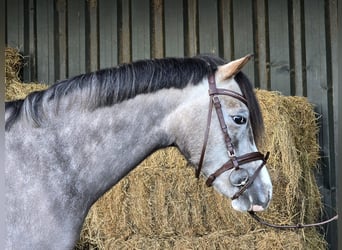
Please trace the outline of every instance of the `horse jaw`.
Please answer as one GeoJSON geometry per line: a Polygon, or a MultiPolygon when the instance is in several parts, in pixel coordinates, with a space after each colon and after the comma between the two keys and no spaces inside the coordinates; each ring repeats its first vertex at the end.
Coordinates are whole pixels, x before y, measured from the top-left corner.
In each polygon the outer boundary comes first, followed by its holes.
{"type": "MultiPolygon", "coordinates": [[[[272,183],[268,172],[265,165],[264,166],[251,186],[240,196],[236,199],[232,200],[231,204],[233,209],[241,212],[252,211],[262,211],[266,209],[269,205],[272,198],[272,183]]],[[[218,149],[214,150],[208,148],[212,153],[208,152],[205,166],[203,168],[203,174],[207,177],[214,172],[224,163],[229,159],[224,151],[224,153],[218,149]]],[[[230,199],[239,191],[239,188],[231,185],[229,180],[229,176],[231,172],[236,170],[231,170],[224,173],[217,177],[213,183],[213,186],[216,191],[230,199]]],[[[255,171],[261,163],[261,161],[255,161],[241,166],[248,171],[250,177],[253,175],[255,171]]],[[[243,154],[248,151],[248,152],[257,151],[255,150],[249,150],[251,149],[241,152],[237,152],[238,155],[243,154]]]]}

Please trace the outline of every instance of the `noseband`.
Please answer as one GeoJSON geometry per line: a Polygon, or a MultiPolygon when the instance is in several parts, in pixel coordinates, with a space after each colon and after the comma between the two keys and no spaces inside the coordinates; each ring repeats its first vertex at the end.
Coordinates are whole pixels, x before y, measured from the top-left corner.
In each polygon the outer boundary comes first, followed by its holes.
{"type": "Polygon", "coordinates": [[[235,149],[228,131],[224,118],[220,100],[218,96],[220,95],[224,95],[232,97],[242,102],[248,107],[247,101],[245,97],[233,91],[226,89],[221,89],[216,87],[215,77],[212,73],[208,78],[209,86],[209,94],[210,98],[206,129],[204,139],[199,165],[196,171],[196,177],[199,178],[203,162],[207,144],[211,121],[213,108],[214,106],[220,123],[221,130],[223,134],[229,160],[225,163],[215,172],[209,176],[206,182],[207,187],[212,186],[212,184],[218,176],[227,171],[233,169],[229,177],[229,181],[233,186],[240,187],[240,190],[230,199],[236,199],[244,193],[247,188],[249,188],[267,161],[270,152],[267,152],[266,156],[259,152],[248,153],[241,156],[236,156],[235,149]],[[255,170],[254,174],[250,177],[247,170],[240,167],[242,165],[256,160],[261,160],[262,162],[260,166],[255,170]]]}

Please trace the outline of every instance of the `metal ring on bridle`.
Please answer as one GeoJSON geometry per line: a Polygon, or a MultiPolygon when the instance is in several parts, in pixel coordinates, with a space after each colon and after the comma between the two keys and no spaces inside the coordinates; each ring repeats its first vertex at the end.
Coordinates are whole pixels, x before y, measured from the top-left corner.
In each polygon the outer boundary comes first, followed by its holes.
{"type": "Polygon", "coordinates": [[[249,179],[249,175],[247,170],[242,168],[237,168],[239,169],[233,169],[229,176],[229,178],[230,184],[236,187],[241,187],[247,184],[249,179]]]}

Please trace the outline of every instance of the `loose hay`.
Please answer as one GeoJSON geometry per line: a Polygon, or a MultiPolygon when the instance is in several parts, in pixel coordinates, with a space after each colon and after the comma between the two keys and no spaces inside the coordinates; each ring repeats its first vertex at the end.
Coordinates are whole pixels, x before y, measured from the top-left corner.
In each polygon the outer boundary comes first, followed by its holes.
{"type": "Polygon", "coordinates": [[[6,48],[5,51],[5,68],[6,84],[6,88],[8,83],[9,85],[12,81],[19,82],[20,82],[19,75],[20,69],[21,71],[22,61],[23,57],[22,57],[17,49],[13,48],[6,48]]]}
{"type": "Polygon", "coordinates": [[[30,92],[46,89],[48,86],[44,84],[34,83],[29,84],[25,83],[22,83],[19,77],[19,74],[22,67],[22,62],[23,56],[21,56],[18,50],[14,48],[5,48],[5,76],[6,76],[5,80],[6,90],[5,97],[5,101],[9,101],[13,100],[24,99],[30,92]]]}
{"type": "MultiPolygon", "coordinates": [[[[80,240],[76,249],[326,249],[327,243],[315,228],[295,231],[283,231],[266,228],[255,222],[247,215],[233,210],[228,199],[220,195],[211,188],[206,187],[202,178],[198,181],[194,177],[194,171],[176,148],[168,148],[154,153],[96,202],[90,211],[83,226],[80,240]]],[[[266,133],[264,144],[259,147],[261,152],[271,151],[268,167],[274,186],[273,200],[269,209],[262,213],[263,217],[275,223],[285,224],[303,222],[310,223],[318,220],[322,207],[320,194],[313,173],[318,158],[317,129],[316,120],[312,105],[304,97],[286,97],[274,92],[257,89],[256,93],[263,112],[266,133]]],[[[21,84],[19,77],[22,59],[17,50],[6,48],[6,100],[22,99],[30,92],[46,88],[44,84],[21,84]]]]}

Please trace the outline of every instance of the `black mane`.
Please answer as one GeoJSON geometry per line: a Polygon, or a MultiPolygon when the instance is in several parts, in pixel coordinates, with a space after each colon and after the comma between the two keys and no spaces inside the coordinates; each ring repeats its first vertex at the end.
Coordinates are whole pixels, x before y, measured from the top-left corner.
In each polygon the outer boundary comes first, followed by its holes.
{"type": "Polygon", "coordinates": [[[209,56],[202,56],[190,58],[170,58],[146,60],[142,60],[127,64],[118,65],[118,67],[100,70],[95,72],[81,75],[59,82],[51,87],[53,90],[50,99],[58,100],[69,93],[76,90],[89,89],[95,90],[91,95],[95,100],[90,108],[93,109],[104,106],[109,106],[134,97],[139,94],[152,93],[158,90],[171,87],[180,89],[186,87],[189,82],[196,84],[202,80],[204,76],[216,71],[218,65],[224,64],[223,60],[217,57],[209,56]]]}
{"type": "MultiPolygon", "coordinates": [[[[21,112],[24,110],[39,127],[42,118],[42,114],[41,110],[43,99],[59,102],[60,99],[76,91],[87,91],[88,97],[88,104],[87,108],[93,110],[100,107],[112,105],[134,97],[140,94],[151,93],[164,88],[185,88],[189,83],[196,85],[206,76],[215,72],[218,66],[226,63],[223,59],[210,55],[202,55],[197,57],[187,58],[168,58],[162,59],[142,60],[127,64],[118,65],[118,67],[100,70],[95,72],[80,75],[56,83],[47,89],[42,91],[31,93],[23,100],[6,103],[5,109],[11,113],[6,121],[5,129],[9,130],[11,126],[15,123],[21,112]]],[[[240,72],[235,77],[243,93],[250,102],[249,107],[257,107],[251,114],[252,125],[254,133],[260,132],[258,128],[262,121],[258,104],[255,98],[252,87],[248,79],[240,72]],[[261,122],[257,119],[261,119],[261,122]]]]}

